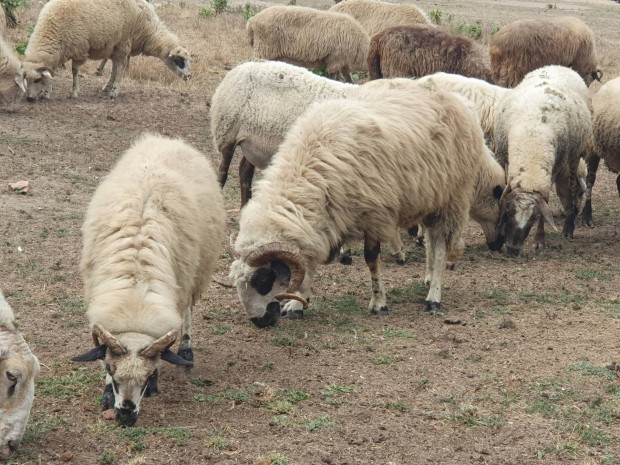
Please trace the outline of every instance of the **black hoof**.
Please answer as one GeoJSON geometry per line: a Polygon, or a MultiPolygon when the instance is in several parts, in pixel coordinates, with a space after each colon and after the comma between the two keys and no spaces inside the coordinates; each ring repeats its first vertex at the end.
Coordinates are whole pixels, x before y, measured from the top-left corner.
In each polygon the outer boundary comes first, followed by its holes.
{"type": "Polygon", "coordinates": [[[105,386],[101,401],[101,407],[102,411],[108,410],[114,408],[115,400],[114,392],[113,391],[112,384],[107,384],[105,386]]]}
{"type": "Polygon", "coordinates": [[[384,307],[379,308],[379,310],[371,310],[371,314],[381,316],[385,316],[389,315],[389,308],[386,306],[382,306],[384,307]]]}
{"type": "Polygon", "coordinates": [[[397,259],[395,260],[398,265],[402,265],[401,266],[406,264],[406,259],[395,258],[397,259]]]}
{"type": "Polygon", "coordinates": [[[285,318],[292,319],[300,319],[304,317],[304,310],[302,309],[300,310],[286,311],[282,311],[281,316],[285,318]]]}
{"type": "Polygon", "coordinates": [[[582,223],[588,227],[593,228],[592,209],[591,201],[587,200],[582,211],[582,223]]]}
{"type": "Polygon", "coordinates": [[[348,255],[342,255],[339,260],[341,264],[346,265],[352,265],[352,257],[348,255]]]}
{"type": "Polygon", "coordinates": [[[426,301],[425,300],[424,307],[424,312],[440,313],[441,311],[441,306],[440,302],[426,301]]]}

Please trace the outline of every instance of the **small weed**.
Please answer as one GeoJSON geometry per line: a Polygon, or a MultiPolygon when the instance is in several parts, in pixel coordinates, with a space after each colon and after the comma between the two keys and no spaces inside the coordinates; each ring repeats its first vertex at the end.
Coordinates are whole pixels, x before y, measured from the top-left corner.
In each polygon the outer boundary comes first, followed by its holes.
{"type": "Polygon", "coordinates": [[[154,430],[157,433],[159,433],[170,439],[178,446],[182,447],[188,445],[188,440],[191,435],[190,430],[184,428],[168,427],[166,428],[158,428],[154,430]]]}
{"type": "Polygon", "coordinates": [[[279,398],[284,399],[290,403],[295,404],[303,400],[306,400],[310,398],[310,394],[306,392],[300,391],[293,389],[283,389],[278,392],[276,396],[279,398]]]}
{"type": "Polygon", "coordinates": [[[222,335],[230,332],[231,331],[231,327],[226,325],[219,325],[209,329],[210,333],[216,335],[222,335]]]}
{"type": "Polygon", "coordinates": [[[211,438],[207,443],[207,447],[216,449],[222,451],[220,450],[224,450],[227,448],[227,444],[224,439],[218,436],[211,438]]]}
{"type": "Polygon", "coordinates": [[[399,360],[395,358],[388,356],[379,356],[374,359],[372,363],[375,365],[392,365],[398,363],[399,360]]]}
{"type": "Polygon", "coordinates": [[[437,24],[437,25],[441,23],[441,19],[443,15],[443,14],[442,10],[438,8],[434,8],[429,12],[430,19],[433,24],[437,24]]]}
{"type": "Polygon", "coordinates": [[[68,235],[68,231],[65,229],[60,229],[56,231],[55,235],[59,238],[63,238],[67,236],[68,235]]]}
{"type": "MultiPolygon", "coordinates": [[[[23,41],[16,43],[15,49],[19,54],[23,56],[28,45],[28,44],[30,37],[34,30],[35,25],[31,23],[27,27],[27,37],[23,41]]],[[[8,13],[7,16],[8,18],[8,13]]]]}
{"type": "Polygon", "coordinates": [[[211,6],[216,14],[218,14],[223,13],[226,9],[228,5],[228,1],[226,0],[211,0],[211,6]]]}
{"type": "Polygon", "coordinates": [[[270,425],[273,426],[277,427],[281,429],[286,429],[292,426],[292,422],[289,416],[287,415],[274,415],[270,421],[270,425]]]}
{"type": "Polygon", "coordinates": [[[198,15],[203,18],[210,18],[215,15],[213,8],[209,7],[200,7],[198,10],[198,15]]]}
{"type": "Polygon", "coordinates": [[[400,402],[388,402],[386,406],[388,410],[395,410],[399,411],[403,413],[409,412],[411,411],[411,407],[407,404],[400,402]]]}
{"type": "Polygon", "coordinates": [[[293,404],[287,400],[275,399],[267,404],[267,409],[277,414],[286,414],[290,413],[293,409],[293,404]]]}
{"type": "Polygon", "coordinates": [[[391,338],[410,339],[415,337],[409,330],[403,329],[399,329],[391,327],[388,327],[383,330],[383,336],[387,338],[391,338]]]}
{"type": "Polygon", "coordinates": [[[102,465],[107,465],[112,464],[117,462],[118,458],[113,454],[109,452],[105,451],[98,459],[98,463],[102,465]]]}
{"type": "Polygon", "coordinates": [[[273,465],[290,465],[291,461],[285,454],[277,452],[274,452],[269,455],[268,459],[270,464],[273,465]]]}
{"type": "Polygon", "coordinates": [[[499,427],[504,421],[501,417],[494,415],[479,415],[475,406],[468,405],[461,405],[446,416],[449,420],[459,423],[469,427],[499,427]]]}
{"type": "Polygon", "coordinates": [[[253,17],[256,14],[256,10],[250,3],[246,3],[243,8],[242,16],[246,21],[253,17]]]}
{"type": "Polygon", "coordinates": [[[331,428],[335,426],[336,422],[328,417],[321,416],[317,419],[306,422],[304,426],[305,426],[306,431],[310,432],[314,432],[320,429],[327,428],[331,428]]]}
{"type": "Polygon", "coordinates": [[[287,347],[295,347],[299,344],[298,343],[297,341],[289,337],[285,336],[277,336],[272,339],[272,344],[276,346],[287,347]]]}
{"type": "Polygon", "coordinates": [[[273,367],[273,362],[267,361],[263,363],[262,368],[263,371],[271,370],[273,367]]]}
{"type": "Polygon", "coordinates": [[[81,368],[75,372],[68,375],[61,376],[41,377],[36,379],[37,395],[66,399],[78,397],[84,394],[91,385],[103,381],[103,374],[99,372],[88,373],[84,373],[85,368],[81,368]]]}
{"type": "Polygon", "coordinates": [[[477,24],[470,24],[464,23],[466,24],[460,24],[456,29],[457,33],[462,35],[467,36],[475,40],[480,40],[482,37],[482,29],[481,25],[477,24]]]}
{"type": "Polygon", "coordinates": [[[190,380],[190,383],[198,387],[203,388],[213,384],[213,382],[212,381],[201,378],[194,378],[190,380]]]}
{"type": "MultiPolygon", "coordinates": [[[[365,313],[366,309],[358,304],[355,296],[348,294],[336,297],[324,297],[317,301],[316,305],[319,310],[323,310],[332,313],[345,314],[347,315],[365,313]]],[[[347,325],[352,320],[345,320],[347,325]]]]}
{"type": "Polygon", "coordinates": [[[428,290],[423,282],[415,282],[405,287],[399,287],[389,290],[386,297],[389,303],[402,303],[414,301],[421,301],[427,294],[428,290]]]}
{"type": "Polygon", "coordinates": [[[590,269],[581,269],[576,271],[576,278],[587,281],[606,281],[610,279],[609,275],[599,271],[590,269]]]}
{"type": "Polygon", "coordinates": [[[311,68],[310,71],[316,75],[325,77],[326,75],[326,67],[324,66],[319,67],[311,68]]]}
{"type": "Polygon", "coordinates": [[[579,371],[586,375],[591,376],[595,376],[611,380],[616,379],[616,374],[610,370],[606,368],[593,365],[586,359],[584,359],[579,362],[568,367],[568,371],[579,371]]]}

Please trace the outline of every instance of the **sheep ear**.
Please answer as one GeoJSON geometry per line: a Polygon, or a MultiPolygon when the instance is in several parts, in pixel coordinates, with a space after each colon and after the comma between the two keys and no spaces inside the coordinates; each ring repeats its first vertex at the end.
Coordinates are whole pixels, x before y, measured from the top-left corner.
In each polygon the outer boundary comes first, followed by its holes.
{"type": "Polygon", "coordinates": [[[541,197],[539,197],[538,202],[541,212],[541,213],[546,221],[551,225],[556,232],[558,231],[558,230],[554,222],[553,216],[546,201],[541,197]]]}
{"type": "Polygon", "coordinates": [[[161,359],[175,365],[179,365],[184,366],[193,367],[193,362],[184,359],[180,357],[169,349],[167,349],[161,353],[161,359]]]}
{"type": "Polygon", "coordinates": [[[493,197],[498,200],[502,197],[503,191],[502,187],[500,185],[496,185],[493,189],[493,197]]]}
{"type": "Polygon", "coordinates": [[[84,354],[76,356],[71,358],[72,361],[88,361],[103,360],[105,357],[107,349],[106,345],[102,344],[95,347],[89,351],[84,354]]]}
{"type": "Polygon", "coordinates": [[[18,75],[14,78],[17,85],[18,85],[21,90],[21,91],[25,93],[27,90],[27,86],[26,82],[23,78],[23,75],[18,75]]]}
{"type": "Polygon", "coordinates": [[[40,72],[42,75],[50,79],[53,79],[53,72],[50,67],[44,66],[36,69],[36,71],[40,72]]]}

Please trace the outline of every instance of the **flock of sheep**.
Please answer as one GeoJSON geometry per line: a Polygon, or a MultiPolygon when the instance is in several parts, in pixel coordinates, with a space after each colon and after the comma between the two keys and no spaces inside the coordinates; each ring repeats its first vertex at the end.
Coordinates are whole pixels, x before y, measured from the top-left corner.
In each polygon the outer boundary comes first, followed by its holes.
{"type": "MultiPolygon", "coordinates": [[[[236,147],[240,147],[241,213],[229,277],[249,318],[260,328],[275,324],[281,316],[303,316],[317,266],[334,260],[347,243],[361,237],[364,241],[364,258],[371,274],[370,312],[389,314],[379,258],[383,242],[404,262],[400,229],[423,229],[426,248],[427,311],[440,310],[442,280],[447,261],[457,260],[463,252],[463,233],[470,216],[481,225],[490,249],[519,254],[532,226],[536,225],[535,246],[544,246],[544,222],[556,227],[547,203],[553,184],[564,208],[563,236],[571,238],[585,192],[584,222],[592,224],[591,194],[600,157],[616,172],[620,169],[620,77],[605,83],[591,102],[587,85],[600,76],[591,30],[577,18],[523,20],[507,25],[496,34],[488,52],[472,40],[449,34],[431,25],[417,6],[368,0],[347,0],[326,11],[294,6],[271,6],[248,20],[247,31],[257,57],[271,60],[242,63],[227,74],[213,96],[210,112],[213,141],[222,158],[218,177],[203,154],[181,141],[145,134],[127,151],[93,194],[83,226],[83,246],[80,267],[94,346],[74,361],[103,361],[106,371],[102,409],[114,409],[117,424],[129,427],[137,422],[142,398],[155,395],[160,361],[192,367],[191,310],[210,280],[225,242],[225,212],[221,194],[236,147]],[[318,76],[301,67],[325,66],[327,76],[351,81],[351,71],[369,71],[370,81],[360,86],[318,76]],[[251,191],[254,168],[264,169],[264,176],[251,191]],[[176,354],[170,350],[180,332],[182,341],[176,354]]],[[[114,99],[131,55],[144,54],[158,57],[179,76],[190,77],[190,55],[159,19],[152,5],[142,0],[52,0],[43,7],[22,62],[0,38],[0,97],[14,107],[25,93],[29,99],[50,98],[55,70],[72,59],[73,85],[71,97],[79,97],[79,67],[88,59],[113,60],[112,74],[103,92],[114,99]]],[[[6,459],[20,444],[32,402],[39,363],[14,326],[12,311],[0,293],[0,383],[0,459],[6,459]]]]}

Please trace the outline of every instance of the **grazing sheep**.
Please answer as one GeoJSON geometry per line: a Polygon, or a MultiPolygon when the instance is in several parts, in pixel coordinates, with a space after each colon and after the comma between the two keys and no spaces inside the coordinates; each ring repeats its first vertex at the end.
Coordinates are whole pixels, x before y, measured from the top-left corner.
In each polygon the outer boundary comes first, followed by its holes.
{"type": "Polygon", "coordinates": [[[97,189],[90,203],[83,227],[83,247],[80,267],[84,283],[85,297],[95,348],[73,360],[80,361],[104,360],[107,373],[102,403],[103,410],[114,407],[118,425],[131,426],[137,421],[142,397],[156,395],[159,359],[178,365],[193,366],[193,353],[191,347],[191,312],[193,305],[209,281],[219,256],[225,230],[225,211],[215,175],[208,161],[202,154],[183,142],[146,134],[131,147],[97,189]],[[177,355],[169,350],[182,326],[182,339],[177,355]]]}
{"type": "Polygon", "coordinates": [[[24,434],[32,405],[34,400],[35,380],[39,373],[40,369],[37,357],[32,354],[27,344],[15,326],[13,311],[5,299],[0,289],[0,375],[0,427],[0,460],[6,460],[18,447],[24,434]]]}
{"type": "Polygon", "coordinates": [[[257,58],[283,61],[308,68],[324,66],[327,75],[333,79],[340,72],[347,82],[352,82],[350,72],[367,70],[366,59],[370,39],[357,22],[348,15],[295,6],[272,6],[258,13],[249,20],[246,26],[251,45],[257,58]]]}
{"type": "MultiPolygon", "coordinates": [[[[593,115],[593,134],[588,161],[586,199],[582,217],[585,224],[593,227],[592,216],[591,193],[595,182],[600,158],[604,159],[607,166],[614,173],[620,172],[620,110],[617,105],[620,100],[620,76],[604,84],[592,99],[593,115]]],[[[620,196],[620,175],[616,179],[617,190],[620,196]]]]}
{"type": "Polygon", "coordinates": [[[11,47],[8,46],[0,35],[0,103],[7,105],[10,111],[14,111],[21,100],[26,91],[26,81],[25,72],[19,59],[11,47]]]}
{"type": "Polygon", "coordinates": [[[487,52],[483,47],[471,39],[461,36],[450,34],[431,25],[419,24],[418,25],[393,27],[382,31],[372,36],[367,60],[370,79],[401,77],[419,77],[442,71],[485,80],[491,82],[491,75],[488,64],[487,52]]]}
{"type": "Polygon", "coordinates": [[[582,20],[574,17],[555,17],[518,20],[503,27],[494,35],[490,47],[490,58],[493,77],[497,84],[506,87],[516,87],[527,73],[547,65],[559,65],[569,67],[578,73],[588,86],[595,79],[599,81],[603,73],[597,68],[598,63],[592,31],[582,20]]]}
{"type": "Polygon", "coordinates": [[[507,243],[508,253],[518,255],[534,222],[539,221],[535,241],[536,248],[544,245],[544,222],[545,218],[555,229],[552,215],[547,204],[551,187],[554,182],[566,216],[563,231],[563,237],[572,237],[580,202],[577,172],[580,158],[591,135],[591,118],[588,105],[582,96],[587,91],[586,86],[577,73],[568,68],[557,66],[547,66],[534,71],[518,86],[499,101],[495,128],[496,156],[506,168],[507,186],[500,201],[501,214],[498,226],[499,240],[507,243]],[[581,93],[570,90],[581,88],[581,93]]]}
{"type": "Polygon", "coordinates": [[[109,80],[102,92],[111,98],[117,97],[121,81],[130,56],[141,54],[160,58],[173,72],[187,80],[191,76],[189,52],[179,45],[178,37],[170,32],[158,17],[153,6],[144,0],[117,0],[113,2],[106,0],[51,0],[43,7],[25,52],[24,66],[27,72],[28,86],[28,99],[33,100],[39,96],[46,99],[50,98],[53,72],[68,60],[72,61],[73,83],[71,97],[76,98],[79,93],[79,68],[89,59],[96,60],[110,58],[114,65],[109,80]]]}
{"type": "Polygon", "coordinates": [[[375,0],[347,0],[330,8],[330,11],[347,14],[351,16],[360,24],[362,28],[370,37],[386,29],[397,26],[406,26],[418,24],[429,24],[430,22],[423,11],[413,4],[399,4],[391,3],[375,0]]]}
{"type": "Polygon", "coordinates": [[[258,184],[252,199],[241,212],[240,229],[235,245],[239,258],[232,264],[229,278],[236,284],[240,299],[250,319],[259,327],[275,324],[280,316],[280,299],[293,299],[284,308],[284,313],[298,313],[309,293],[316,267],[334,257],[343,241],[360,236],[364,237],[365,260],[371,272],[372,294],[369,308],[372,313],[386,314],[388,310],[378,261],[381,242],[392,237],[397,228],[422,223],[426,227],[427,257],[426,282],[431,284],[425,305],[426,310],[440,309],[441,285],[446,259],[457,259],[462,252],[462,231],[466,224],[476,176],[484,149],[483,133],[469,110],[455,98],[448,94],[418,89],[405,91],[368,88],[355,99],[317,101],[296,121],[258,184]]]}

